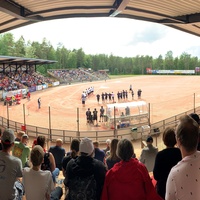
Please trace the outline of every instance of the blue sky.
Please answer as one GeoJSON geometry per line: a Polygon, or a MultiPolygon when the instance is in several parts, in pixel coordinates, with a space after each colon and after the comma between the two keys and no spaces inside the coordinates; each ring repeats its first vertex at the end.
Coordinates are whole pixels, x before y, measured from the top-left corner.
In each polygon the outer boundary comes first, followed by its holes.
{"type": "Polygon", "coordinates": [[[10,31],[14,36],[16,41],[22,34],[26,41],[37,41],[41,42],[44,37],[56,48],[59,43],[61,43],[68,49],[77,49],[82,48],[86,54],[105,54],[109,55],[112,54],[116,56],[127,57],[133,57],[139,55],[149,55],[155,58],[161,55],[165,56],[166,53],[171,50],[174,57],[179,56],[184,52],[192,55],[200,57],[200,37],[196,36],[167,27],[163,25],[147,22],[129,19],[119,19],[110,17],[108,18],[74,18],[57,20],[42,22],[30,25],[10,31]]]}

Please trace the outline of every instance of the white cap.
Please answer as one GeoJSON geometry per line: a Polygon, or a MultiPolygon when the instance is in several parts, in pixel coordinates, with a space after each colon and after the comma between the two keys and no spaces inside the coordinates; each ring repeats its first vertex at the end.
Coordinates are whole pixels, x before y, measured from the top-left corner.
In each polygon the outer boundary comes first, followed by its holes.
{"type": "Polygon", "coordinates": [[[83,153],[85,153],[89,155],[91,155],[92,154],[94,150],[94,146],[92,140],[88,138],[83,138],[80,143],[79,147],[79,151],[83,153]]]}
{"type": "Polygon", "coordinates": [[[110,144],[111,142],[110,138],[109,140],[108,138],[106,141],[107,144],[110,144]]]}

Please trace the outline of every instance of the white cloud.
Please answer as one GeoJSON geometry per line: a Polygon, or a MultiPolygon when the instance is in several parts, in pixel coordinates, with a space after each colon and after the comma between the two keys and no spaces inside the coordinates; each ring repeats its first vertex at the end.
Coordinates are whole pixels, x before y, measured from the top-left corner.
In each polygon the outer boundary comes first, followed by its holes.
{"type": "Polygon", "coordinates": [[[193,56],[199,56],[200,48],[200,38],[196,36],[189,34],[161,25],[153,23],[129,19],[105,18],[70,18],[72,19],[56,20],[38,23],[20,28],[11,31],[17,40],[22,34],[26,40],[37,41],[41,42],[43,38],[45,38],[50,41],[52,45],[56,48],[58,43],[62,43],[67,49],[76,49],[83,48],[84,52],[88,54],[111,54],[119,56],[128,57],[139,55],[149,55],[157,58],[160,54],[164,56],[170,49],[173,52],[174,56],[179,56],[184,52],[190,53],[193,56]]]}

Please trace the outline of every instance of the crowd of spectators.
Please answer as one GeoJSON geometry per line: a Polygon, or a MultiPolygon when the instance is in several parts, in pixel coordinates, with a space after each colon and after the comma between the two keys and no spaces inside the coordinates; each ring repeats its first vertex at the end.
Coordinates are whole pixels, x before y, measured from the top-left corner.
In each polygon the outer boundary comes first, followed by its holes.
{"type": "Polygon", "coordinates": [[[9,91],[17,90],[18,89],[22,89],[26,87],[29,87],[43,84],[44,83],[50,83],[54,82],[54,80],[49,78],[50,77],[45,77],[42,75],[38,73],[33,71],[34,70],[29,70],[28,72],[19,70],[17,72],[15,71],[10,72],[0,73],[0,90],[9,91]]]}
{"type": "Polygon", "coordinates": [[[61,81],[69,83],[76,82],[81,82],[97,80],[104,80],[108,79],[108,77],[107,73],[99,71],[95,71],[87,69],[80,68],[78,69],[70,69],[52,70],[47,71],[56,78],[61,80],[59,81],[61,81]]]}
{"type": "MultiPolygon", "coordinates": [[[[19,89],[24,89],[25,87],[29,87],[39,85],[46,83],[50,84],[55,81],[54,79],[47,77],[44,76],[37,72],[35,72],[33,68],[30,68],[29,71],[20,70],[16,71],[6,71],[5,73],[1,72],[0,75],[0,90],[3,90],[7,92],[19,89]]],[[[99,71],[95,71],[87,69],[81,69],[73,69],[53,70],[49,70],[48,72],[57,79],[64,82],[69,83],[69,84],[73,82],[83,82],[97,80],[104,80],[108,79],[108,77],[107,73],[99,71]]]]}

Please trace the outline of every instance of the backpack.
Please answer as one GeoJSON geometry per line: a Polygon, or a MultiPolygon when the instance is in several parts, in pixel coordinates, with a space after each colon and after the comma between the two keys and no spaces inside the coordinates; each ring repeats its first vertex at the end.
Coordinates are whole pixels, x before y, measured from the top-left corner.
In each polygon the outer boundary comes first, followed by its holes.
{"type": "Polygon", "coordinates": [[[44,154],[44,158],[43,162],[41,166],[41,170],[47,170],[51,171],[51,164],[49,158],[49,153],[48,152],[44,154]]]}
{"type": "Polygon", "coordinates": [[[94,177],[94,174],[91,175],[86,177],[80,177],[76,176],[72,178],[73,179],[69,181],[69,192],[67,198],[67,200],[96,200],[96,192],[97,186],[96,181],[94,177]]]}

